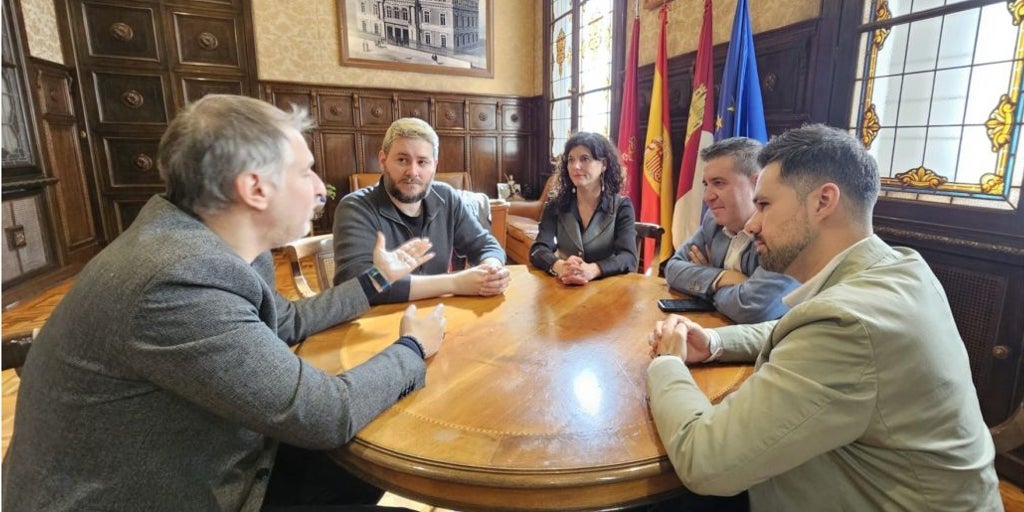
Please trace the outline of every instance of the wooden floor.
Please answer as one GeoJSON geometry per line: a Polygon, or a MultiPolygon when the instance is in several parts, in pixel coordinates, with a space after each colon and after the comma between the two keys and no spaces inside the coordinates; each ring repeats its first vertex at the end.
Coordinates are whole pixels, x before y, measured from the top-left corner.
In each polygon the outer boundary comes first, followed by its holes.
{"type": "MultiPolygon", "coordinates": [[[[3,311],[0,327],[4,333],[23,331],[42,326],[52,310],[60,301],[72,284],[70,280],[60,284],[33,297],[12,305],[3,311]]],[[[2,439],[0,439],[0,453],[5,454],[12,433],[16,399],[19,380],[14,370],[2,371],[2,377],[0,381],[2,400],[2,439]]],[[[1006,512],[1024,512],[1024,490],[1002,480],[1000,486],[1006,512]]],[[[280,291],[285,297],[294,298],[298,296],[291,282],[289,266],[281,257],[277,257],[277,280],[280,291]]],[[[445,509],[434,508],[389,493],[380,501],[381,505],[406,507],[421,512],[441,512],[445,509]]]]}

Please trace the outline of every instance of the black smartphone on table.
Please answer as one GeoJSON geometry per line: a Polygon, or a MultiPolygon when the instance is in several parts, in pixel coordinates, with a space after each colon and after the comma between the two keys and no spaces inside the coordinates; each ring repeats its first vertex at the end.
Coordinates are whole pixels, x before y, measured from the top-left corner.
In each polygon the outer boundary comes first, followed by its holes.
{"type": "Polygon", "coordinates": [[[689,298],[687,299],[659,299],[657,302],[659,308],[663,311],[669,313],[709,311],[714,311],[714,307],[710,302],[699,299],[689,298]]]}

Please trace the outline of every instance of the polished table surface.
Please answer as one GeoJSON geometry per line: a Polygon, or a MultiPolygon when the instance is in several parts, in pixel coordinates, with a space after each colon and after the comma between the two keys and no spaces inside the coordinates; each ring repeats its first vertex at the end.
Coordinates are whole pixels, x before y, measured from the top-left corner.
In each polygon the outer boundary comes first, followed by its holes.
{"type": "MultiPolygon", "coordinates": [[[[646,403],[645,374],[650,360],[646,336],[663,315],[655,300],[672,296],[663,279],[635,274],[617,276],[578,287],[566,287],[544,272],[513,264],[511,288],[501,297],[456,297],[419,301],[420,314],[426,314],[437,302],[444,302],[448,333],[439,353],[427,363],[426,387],[409,395],[366,426],[350,444],[332,454],[335,460],[362,477],[390,491],[434,505],[463,510],[574,510],[611,508],[647,502],[678,492],[681,486],[668,461],[646,403]]],[[[364,361],[397,339],[399,320],[406,304],[375,306],[362,318],[316,335],[303,343],[296,353],[319,368],[334,374],[364,361]]],[[[750,365],[711,365],[691,369],[700,388],[716,403],[753,372],[750,365]]],[[[728,325],[729,321],[717,313],[697,313],[689,316],[706,327],[728,325]]]]}

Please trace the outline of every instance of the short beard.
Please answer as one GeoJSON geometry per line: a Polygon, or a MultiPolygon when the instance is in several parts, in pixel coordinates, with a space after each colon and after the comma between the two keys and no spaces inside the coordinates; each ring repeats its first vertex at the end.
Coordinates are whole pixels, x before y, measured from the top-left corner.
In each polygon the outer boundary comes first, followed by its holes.
{"type": "Polygon", "coordinates": [[[759,260],[761,267],[769,271],[780,273],[784,273],[790,266],[804,249],[808,246],[812,238],[808,224],[806,222],[793,227],[794,230],[798,230],[796,239],[788,244],[774,248],[764,245],[768,250],[763,253],[759,254],[759,260]]]}
{"type": "Polygon", "coordinates": [[[420,193],[412,195],[408,195],[401,192],[398,188],[395,182],[391,179],[389,175],[385,174],[383,182],[387,193],[396,200],[405,204],[412,204],[423,200],[430,189],[431,181],[427,181],[423,189],[420,193]]]}

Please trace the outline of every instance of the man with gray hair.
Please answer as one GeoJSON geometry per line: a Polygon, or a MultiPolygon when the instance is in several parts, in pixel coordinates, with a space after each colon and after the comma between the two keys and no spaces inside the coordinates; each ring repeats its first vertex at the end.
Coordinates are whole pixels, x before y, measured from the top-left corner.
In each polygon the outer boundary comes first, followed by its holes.
{"type": "Polygon", "coordinates": [[[699,229],[665,265],[665,279],[672,289],[707,301],[718,311],[738,323],[754,323],[779,318],[787,309],[780,298],[800,284],[790,277],[762,268],[750,234],[744,231],[744,225],[754,213],[753,193],[761,170],[756,159],[762,143],[746,137],[735,137],[719,141],[701,150],[700,157],[705,163],[703,174],[703,200],[708,210],[699,229]]]}
{"type": "Polygon", "coordinates": [[[442,306],[422,318],[411,305],[400,323],[396,342],[364,363],[340,375],[328,375],[298,358],[289,347],[314,333],[364,314],[372,297],[432,257],[429,241],[413,238],[390,253],[378,234],[373,268],[310,299],[290,302],[276,292],[274,262],[269,250],[304,234],[324,198],[325,186],[312,169],[313,158],[301,133],[310,123],[304,111],[285,113],[266,103],[247,97],[210,95],[188,106],[169,126],[160,143],[158,163],[168,191],[149,200],[130,227],[87,264],[39,334],[23,368],[14,433],[3,467],[3,509],[8,510],[261,510],[280,442],[315,450],[338,449],[381,412],[424,383],[426,359],[438,351],[445,327],[442,306]]]}
{"type": "Polygon", "coordinates": [[[346,280],[365,272],[372,264],[373,232],[383,232],[387,244],[398,244],[417,236],[429,239],[439,257],[421,266],[406,278],[393,283],[389,290],[377,296],[372,303],[402,302],[446,295],[470,295],[491,296],[503,293],[510,283],[510,272],[504,267],[505,253],[498,242],[465,207],[460,193],[447,184],[434,181],[438,163],[439,139],[432,127],[419,118],[403,118],[395,121],[386,132],[378,157],[382,175],[378,185],[351,192],[339,202],[334,217],[335,283],[346,280]],[[463,257],[471,267],[459,268],[463,257]]]}

